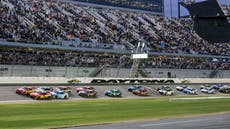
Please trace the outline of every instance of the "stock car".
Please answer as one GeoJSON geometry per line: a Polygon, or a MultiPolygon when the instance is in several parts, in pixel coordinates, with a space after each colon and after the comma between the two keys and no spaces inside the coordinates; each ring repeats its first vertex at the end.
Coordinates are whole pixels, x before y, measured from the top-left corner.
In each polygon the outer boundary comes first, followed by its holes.
{"type": "Polygon", "coordinates": [[[39,90],[34,90],[31,94],[30,92],[30,97],[33,99],[39,100],[40,99],[44,99],[51,100],[52,98],[52,97],[51,93],[45,91],[39,90]]]}
{"type": "Polygon", "coordinates": [[[65,92],[69,94],[70,95],[72,95],[72,91],[71,87],[67,86],[60,86],[55,89],[56,90],[60,90],[65,92]]]}
{"type": "Polygon", "coordinates": [[[148,96],[148,92],[146,88],[142,87],[137,89],[136,89],[131,92],[135,95],[142,96],[148,96]]]}
{"type": "Polygon", "coordinates": [[[195,95],[198,94],[196,89],[189,87],[188,87],[184,89],[183,92],[183,93],[187,94],[191,94],[195,95]]]}
{"type": "Polygon", "coordinates": [[[219,92],[224,93],[230,93],[230,85],[222,85],[224,86],[220,87],[219,92]]]}
{"type": "Polygon", "coordinates": [[[181,83],[190,83],[192,81],[188,80],[182,80],[181,83]]]}
{"type": "Polygon", "coordinates": [[[132,86],[128,88],[128,91],[133,92],[133,90],[136,90],[142,88],[142,86],[132,86]]]}
{"type": "Polygon", "coordinates": [[[212,88],[212,86],[208,85],[204,84],[206,85],[202,85],[201,84],[200,89],[203,89],[207,87],[212,88]]]}
{"type": "Polygon", "coordinates": [[[121,91],[117,89],[113,89],[111,90],[106,90],[105,93],[106,96],[115,97],[121,97],[122,95],[121,91]]]}
{"type": "Polygon", "coordinates": [[[77,93],[84,90],[95,90],[95,88],[91,86],[83,86],[85,87],[80,87],[76,88],[76,91],[77,93]]]}
{"type": "Polygon", "coordinates": [[[96,97],[97,96],[97,92],[94,90],[88,90],[86,89],[78,92],[79,96],[84,97],[96,97]]]}
{"type": "Polygon", "coordinates": [[[61,90],[58,90],[50,92],[52,96],[52,98],[59,99],[68,99],[69,98],[69,94],[61,90]]]}
{"type": "Polygon", "coordinates": [[[18,94],[25,95],[30,95],[30,93],[32,93],[34,89],[35,88],[28,86],[24,86],[26,87],[23,87],[16,89],[16,93],[18,94]]]}
{"type": "Polygon", "coordinates": [[[212,85],[213,89],[219,90],[222,86],[221,84],[216,84],[212,85]]]}
{"type": "Polygon", "coordinates": [[[208,86],[207,87],[203,87],[201,90],[202,93],[210,94],[214,94],[215,92],[215,91],[212,87],[208,86]]]}
{"type": "Polygon", "coordinates": [[[189,86],[187,86],[181,85],[183,86],[178,86],[177,85],[176,90],[181,91],[182,91],[186,88],[189,86]]]}
{"type": "Polygon", "coordinates": [[[36,89],[38,89],[45,90],[43,91],[49,92],[53,91],[53,88],[51,87],[40,87],[36,89]]]}
{"type": "Polygon", "coordinates": [[[174,94],[174,91],[172,90],[173,89],[168,86],[163,86],[158,88],[157,87],[157,91],[162,95],[169,96],[174,94]]]}

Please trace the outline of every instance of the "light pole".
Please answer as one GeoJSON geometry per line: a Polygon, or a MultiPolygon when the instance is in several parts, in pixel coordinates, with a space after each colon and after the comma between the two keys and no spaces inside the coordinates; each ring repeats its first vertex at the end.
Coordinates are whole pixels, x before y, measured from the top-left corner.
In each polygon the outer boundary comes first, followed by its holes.
{"type": "Polygon", "coordinates": [[[173,12],[172,7],[172,0],[170,0],[170,10],[171,20],[172,18],[172,10],[173,12]]]}

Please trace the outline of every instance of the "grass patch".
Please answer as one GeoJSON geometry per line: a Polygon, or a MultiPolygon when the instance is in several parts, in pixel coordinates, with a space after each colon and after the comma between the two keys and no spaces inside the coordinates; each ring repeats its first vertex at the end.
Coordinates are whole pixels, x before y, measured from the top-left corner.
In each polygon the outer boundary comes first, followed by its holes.
{"type": "Polygon", "coordinates": [[[79,125],[99,123],[102,123],[131,120],[146,119],[162,118],[193,115],[200,114],[216,113],[221,112],[226,112],[230,111],[230,99],[201,100],[191,101],[170,101],[166,98],[159,98],[155,99],[149,98],[151,99],[122,99],[100,100],[88,100],[66,101],[50,102],[46,102],[27,104],[0,104],[0,128],[5,129],[21,129],[42,128],[57,127],[64,126],[79,125]]]}

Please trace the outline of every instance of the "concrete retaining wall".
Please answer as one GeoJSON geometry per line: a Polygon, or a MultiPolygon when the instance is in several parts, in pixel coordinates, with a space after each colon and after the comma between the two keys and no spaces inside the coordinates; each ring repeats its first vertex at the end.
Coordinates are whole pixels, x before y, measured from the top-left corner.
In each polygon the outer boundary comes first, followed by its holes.
{"type": "Polygon", "coordinates": [[[77,83],[81,84],[90,83],[93,79],[108,80],[145,80],[172,80],[176,83],[180,83],[184,80],[189,80],[190,82],[188,83],[229,83],[230,85],[230,78],[228,79],[207,79],[189,78],[180,79],[176,78],[137,78],[139,79],[131,78],[88,78],[84,77],[78,78],[74,78],[56,77],[0,77],[0,84],[68,84],[68,81],[72,80],[76,80],[80,81],[77,83]]]}

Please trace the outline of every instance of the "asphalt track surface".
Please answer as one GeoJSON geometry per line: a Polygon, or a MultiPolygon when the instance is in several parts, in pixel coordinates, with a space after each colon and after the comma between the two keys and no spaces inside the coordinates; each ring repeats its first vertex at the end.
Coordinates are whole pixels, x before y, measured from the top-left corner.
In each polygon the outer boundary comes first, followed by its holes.
{"type": "MultiPolygon", "coordinates": [[[[222,114],[218,115],[198,117],[185,118],[169,119],[153,121],[144,121],[146,122],[141,121],[131,122],[127,123],[127,122],[111,124],[102,125],[88,126],[76,127],[66,128],[69,129],[230,129],[230,114],[222,114]]],[[[16,90],[19,86],[0,86],[0,104],[5,103],[20,103],[35,102],[38,100],[33,100],[29,97],[16,94],[15,92],[16,90]]],[[[146,98],[143,96],[138,96],[134,95],[126,90],[132,85],[128,86],[127,85],[121,86],[114,86],[108,85],[110,86],[94,86],[98,94],[95,100],[98,99],[113,99],[110,97],[108,97],[104,95],[105,90],[112,89],[119,89],[122,93],[122,98],[146,98]]],[[[209,95],[202,93],[201,94],[200,85],[195,85],[189,86],[198,90],[198,95],[188,95],[178,91],[177,92],[175,87],[179,85],[171,85],[170,87],[174,89],[175,95],[173,96],[182,96],[189,97],[196,96],[209,96],[214,97],[218,96],[229,97],[229,94],[225,94],[217,92],[217,91],[213,94],[209,95]]],[[[148,86],[143,86],[147,88],[149,95],[148,97],[166,97],[161,95],[156,91],[156,89],[161,86],[157,85],[148,86]]],[[[73,95],[68,99],[70,100],[87,99],[89,98],[83,98],[79,96],[76,92],[76,88],[82,86],[71,86],[71,87],[73,91],[73,95]]],[[[34,87],[38,87],[40,86],[36,86],[34,87]]],[[[51,86],[54,87],[56,86],[51,86]]]]}
{"type": "MultiPolygon", "coordinates": [[[[32,99],[26,96],[19,95],[15,93],[16,89],[20,87],[18,86],[0,86],[0,103],[4,102],[5,101],[20,101],[22,102],[31,101],[32,99]]],[[[105,96],[104,93],[106,90],[113,89],[119,89],[122,93],[122,97],[120,98],[143,98],[146,96],[139,96],[133,95],[130,91],[129,93],[127,89],[132,85],[128,86],[127,85],[121,86],[112,86],[108,85],[110,86],[94,86],[97,92],[97,97],[94,99],[109,99],[112,97],[105,96]]],[[[176,86],[179,86],[177,85],[176,85],[169,86],[174,89],[175,94],[174,96],[214,96],[229,96],[229,94],[225,94],[217,92],[217,91],[213,94],[207,94],[201,93],[200,89],[200,85],[189,86],[198,90],[198,95],[188,95],[183,93],[176,90],[176,86]]],[[[143,86],[147,88],[149,96],[147,97],[166,97],[161,95],[155,90],[159,87],[160,87],[159,85],[155,85],[151,86],[147,85],[149,86],[143,86]]],[[[73,90],[72,93],[74,93],[70,96],[69,100],[78,99],[86,99],[88,98],[83,98],[79,96],[76,92],[76,88],[82,86],[71,86],[72,90],[73,90]]],[[[51,86],[54,87],[56,86],[51,86]]],[[[38,85],[37,87],[39,87],[38,85]]]]}
{"type": "Polygon", "coordinates": [[[67,129],[230,129],[230,114],[220,114],[218,115],[212,115],[195,117],[185,118],[170,119],[151,121],[144,121],[140,122],[138,121],[134,122],[110,124],[102,125],[84,126],[80,127],[76,127],[66,128],[67,129]]]}

